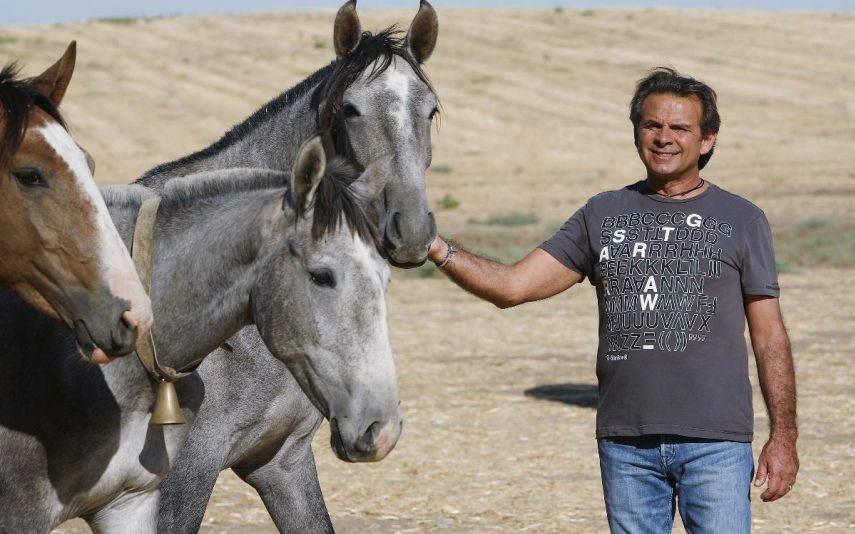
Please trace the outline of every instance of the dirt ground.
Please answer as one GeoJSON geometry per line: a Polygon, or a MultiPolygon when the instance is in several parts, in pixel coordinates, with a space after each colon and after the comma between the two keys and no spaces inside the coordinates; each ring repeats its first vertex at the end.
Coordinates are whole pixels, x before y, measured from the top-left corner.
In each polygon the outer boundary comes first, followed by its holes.
{"type": "MultiPolygon", "coordinates": [[[[757,532],[855,532],[855,499],[853,493],[855,426],[853,300],[846,288],[855,274],[852,232],[855,228],[855,15],[713,11],[709,10],[506,10],[441,9],[439,46],[426,67],[443,103],[441,128],[434,132],[434,162],[428,187],[444,235],[474,235],[472,220],[503,213],[537,214],[540,220],[525,232],[543,239],[590,195],[637,180],[642,170],[632,146],[626,106],[634,83],[650,67],[665,63],[706,80],[717,89],[724,127],[705,177],[752,200],[766,211],[781,245],[802,227],[826,227],[832,248],[850,261],[823,260],[810,248],[799,251],[781,275],[782,305],[793,343],[799,386],[801,472],[793,493],[778,503],[762,503],[754,492],[754,527],[757,532]]],[[[393,454],[378,464],[350,465],[334,459],[324,425],[314,443],[322,487],[337,530],[345,533],[606,532],[594,436],[596,318],[594,293],[588,285],[547,301],[502,312],[473,298],[440,277],[422,279],[397,271],[389,291],[390,330],[398,366],[405,430],[393,454]]],[[[0,61],[18,58],[33,75],[58,58],[69,40],[78,39],[79,64],[63,106],[77,140],[95,156],[101,183],[126,183],[154,165],[208,145],[266,101],[331,60],[332,11],[233,16],[126,19],[0,30],[0,61]]],[[[222,473],[201,531],[206,534],[276,532],[256,494],[231,473],[222,473]]],[[[415,11],[363,11],[363,26],[374,31],[397,21],[405,27],[415,11]]],[[[755,385],[756,453],[767,431],[762,399],[755,385]]],[[[517,239],[511,230],[478,227],[494,240],[517,239]]],[[[82,521],[70,521],[54,532],[88,532],[82,521]]]]}

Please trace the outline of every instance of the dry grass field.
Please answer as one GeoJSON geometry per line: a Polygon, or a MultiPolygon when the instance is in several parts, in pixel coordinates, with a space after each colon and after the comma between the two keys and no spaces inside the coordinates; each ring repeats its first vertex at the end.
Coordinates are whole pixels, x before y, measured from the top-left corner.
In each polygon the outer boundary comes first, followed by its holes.
{"type": "MultiPolygon", "coordinates": [[[[754,201],[767,212],[777,239],[784,311],[793,342],[799,383],[802,469],[794,492],[779,503],[762,503],[754,492],[754,525],[756,532],[855,532],[855,391],[853,298],[847,289],[855,272],[855,24],[854,15],[647,9],[599,10],[506,10],[441,9],[438,48],[426,67],[443,103],[441,126],[434,134],[434,161],[428,185],[441,231],[470,247],[509,261],[520,257],[593,194],[637,180],[643,172],[633,148],[626,107],[635,81],[654,65],[668,64],[705,80],[718,90],[723,125],[716,153],[703,176],[754,201]]],[[[327,426],[322,427],[314,444],[322,486],[337,530],[344,533],[477,532],[606,532],[594,437],[596,315],[594,294],[588,285],[545,302],[503,312],[470,297],[427,268],[413,272],[396,272],[389,293],[390,325],[407,425],[395,452],[377,465],[347,465],[335,459],[329,447],[327,426]]],[[[33,75],[56,59],[70,40],[78,40],[78,66],[63,107],[76,137],[96,158],[101,183],[125,183],[154,165],[205,146],[272,97],[330,61],[333,11],[232,16],[119,19],[27,28],[0,28],[0,62],[18,58],[33,75]]],[[[208,534],[276,532],[257,496],[231,473],[221,475],[201,532],[208,534]]],[[[363,28],[375,30],[399,21],[405,28],[415,11],[362,11],[363,28]]],[[[755,386],[757,453],[767,431],[762,399],[755,386]]],[[[84,523],[72,520],[55,532],[87,532],[84,523]]]]}

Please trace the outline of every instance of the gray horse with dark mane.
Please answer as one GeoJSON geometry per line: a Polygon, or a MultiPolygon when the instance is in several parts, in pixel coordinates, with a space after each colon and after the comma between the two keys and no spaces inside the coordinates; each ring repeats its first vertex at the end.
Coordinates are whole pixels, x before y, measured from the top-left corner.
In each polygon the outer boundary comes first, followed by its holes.
{"type": "MultiPolygon", "coordinates": [[[[151,295],[155,321],[152,331],[164,365],[180,370],[193,366],[246,325],[255,324],[265,358],[272,357],[303,393],[299,401],[320,409],[336,430],[336,450],[350,458],[370,460],[385,457],[399,439],[401,424],[395,368],[386,325],[385,290],[390,270],[375,248],[379,238],[365,198],[372,198],[382,186],[384,160],[372,165],[354,182],[358,171],[338,160],[327,163],[319,138],[311,139],[298,154],[293,175],[269,170],[237,169],[176,180],[164,189],[154,229],[154,254],[151,295]]],[[[159,486],[188,431],[185,426],[149,426],[154,385],[137,358],[123,358],[101,368],[79,360],[73,330],[31,308],[16,293],[0,288],[0,456],[0,533],[46,532],[69,517],[84,517],[97,533],[155,533],[159,486]]],[[[105,199],[116,226],[129,249],[141,204],[154,194],[138,185],[105,190],[105,199]]],[[[209,396],[208,384],[193,374],[179,381],[179,392],[189,421],[209,396]]],[[[255,383],[235,395],[247,401],[256,397],[255,383]]],[[[268,417],[279,418],[285,404],[265,406],[268,417]]],[[[296,437],[307,431],[298,421],[290,427],[296,437]]],[[[228,357],[218,359],[213,365],[229,368],[228,357]]],[[[254,436],[257,449],[265,446],[264,436],[254,436]]]]}
{"type": "Polygon", "coordinates": [[[269,102],[210,146],[188,156],[152,168],[135,182],[155,190],[161,190],[170,179],[204,171],[238,167],[251,167],[287,170],[291,168],[299,145],[316,132],[323,132],[326,153],[340,155],[359,168],[364,168],[382,157],[391,157],[388,180],[379,203],[384,249],[392,263],[406,265],[421,264],[426,260],[428,247],[435,235],[436,229],[425,191],[425,173],[431,162],[431,123],[438,111],[438,101],[421,65],[431,54],[436,43],[438,24],[434,9],[424,0],[406,35],[392,28],[376,33],[362,32],[356,12],[356,0],[349,0],[336,15],[333,37],[337,59],[269,102]]]}
{"type": "MultiPolygon", "coordinates": [[[[157,189],[174,177],[201,169],[241,165],[280,167],[287,164],[296,145],[316,127],[322,126],[326,149],[344,153],[358,168],[389,154],[391,161],[379,209],[386,221],[382,249],[394,263],[418,263],[424,260],[435,230],[425,197],[424,174],[431,161],[430,126],[439,104],[421,67],[436,45],[438,26],[435,11],[424,0],[404,39],[392,29],[373,35],[362,32],[352,0],[339,9],[333,33],[338,59],[272,101],[207,149],[150,171],[138,181],[157,189]]],[[[161,487],[160,533],[197,532],[220,470],[230,468],[258,492],[278,528],[284,532],[330,532],[333,528],[324,504],[311,451],[311,441],[324,416],[324,407],[305,398],[292,375],[266,351],[254,328],[247,328],[204,361],[196,374],[206,386],[206,396],[188,433],[188,438],[161,487]]],[[[342,461],[360,461],[366,458],[348,454],[337,445],[337,425],[332,424],[332,448],[342,461]]]]}

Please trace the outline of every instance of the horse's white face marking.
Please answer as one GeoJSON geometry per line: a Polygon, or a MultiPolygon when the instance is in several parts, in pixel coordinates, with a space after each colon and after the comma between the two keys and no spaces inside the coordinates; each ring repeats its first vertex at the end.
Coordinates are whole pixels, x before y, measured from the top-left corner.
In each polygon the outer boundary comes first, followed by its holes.
{"type": "MultiPolygon", "coordinates": [[[[390,108],[390,115],[394,120],[398,129],[402,131],[407,129],[410,123],[410,119],[407,107],[409,93],[410,79],[411,77],[397,68],[390,68],[384,74],[384,87],[394,95],[393,102],[394,102],[390,108]]],[[[398,62],[397,57],[394,61],[398,62]]]]}
{"type": "Polygon", "coordinates": [[[141,328],[147,329],[150,324],[150,304],[147,296],[142,291],[138,276],[125,247],[113,223],[104,201],[96,185],[84,153],[64,127],[54,121],[37,130],[56,153],[66,163],[76,180],[79,188],[86,196],[92,208],[99,237],[99,249],[94,251],[100,262],[99,269],[110,290],[113,294],[130,302],[135,315],[134,319],[143,318],[138,323],[141,328]]]}
{"type": "Polygon", "coordinates": [[[385,289],[390,276],[390,269],[387,263],[381,259],[373,247],[365,243],[358,234],[353,236],[354,244],[354,256],[362,264],[365,272],[376,272],[381,283],[381,287],[385,289]]]}

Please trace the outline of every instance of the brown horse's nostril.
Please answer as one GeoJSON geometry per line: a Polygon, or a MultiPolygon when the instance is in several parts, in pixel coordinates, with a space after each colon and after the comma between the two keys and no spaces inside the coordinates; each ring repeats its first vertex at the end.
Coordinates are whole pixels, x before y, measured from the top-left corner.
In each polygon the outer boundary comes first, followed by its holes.
{"type": "Polygon", "coordinates": [[[117,323],[113,329],[111,337],[112,344],[110,352],[111,356],[125,354],[133,350],[137,340],[137,336],[138,328],[132,319],[128,311],[126,310],[121,314],[117,323]]]}

